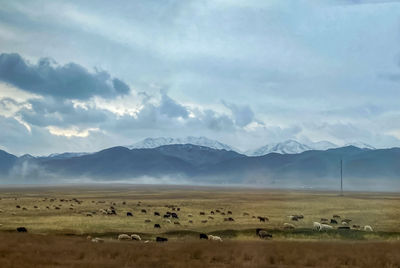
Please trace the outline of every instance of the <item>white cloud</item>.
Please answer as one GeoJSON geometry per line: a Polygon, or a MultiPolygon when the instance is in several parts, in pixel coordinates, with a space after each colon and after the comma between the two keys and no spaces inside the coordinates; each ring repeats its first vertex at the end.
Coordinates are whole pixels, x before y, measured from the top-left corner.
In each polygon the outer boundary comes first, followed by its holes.
{"type": "Polygon", "coordinates": [[[75,137],[84,138],[88,137],[91,133],[91,132],[95,132],[100,131],[98,128],[94,128],[80,129],[76,127],[68,128],[61,128],[54,126],[50,126],[46,127],[51,134],[57,136],[63,136],[68,138],[75,137]]]}

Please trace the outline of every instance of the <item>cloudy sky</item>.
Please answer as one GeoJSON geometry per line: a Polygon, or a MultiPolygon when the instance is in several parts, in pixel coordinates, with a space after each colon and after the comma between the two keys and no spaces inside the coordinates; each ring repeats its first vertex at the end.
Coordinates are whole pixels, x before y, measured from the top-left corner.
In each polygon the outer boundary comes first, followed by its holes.
{"type": "Polygon", "coordinates": [[[16,1],[0,0],[0,149],[19,155],[26,153],[38,155],[67,151],[94,151],[116,145],[128,145],[147,137],[168,137],[204,136],[226,143],[242,150],[250,149],[269,143],[292,139],[306,143],[325,140],[341,145],[351,142],[365,142],[377,147],[400,147],[400,3],[396,1],[361,0],[245,1],[214,0],[206,1],[16,1]]]}

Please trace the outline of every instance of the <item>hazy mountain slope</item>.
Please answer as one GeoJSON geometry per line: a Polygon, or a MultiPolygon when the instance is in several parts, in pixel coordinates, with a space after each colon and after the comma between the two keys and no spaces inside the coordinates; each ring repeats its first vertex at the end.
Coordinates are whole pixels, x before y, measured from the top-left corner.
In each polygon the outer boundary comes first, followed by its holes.
{"type": "Polygon", "coordinates": [[[3,174],[8,174],[8,173],[16,162],[18,158],[17,157],[2,150],[0,150],[0,173],[3,174]]]}
{"type": "Polygon", "coordinates": [[[41,164],[50,172],[55,173],[60,173],[71,175],[79,175],[91,177],[91,176],[112,178],[116,179],[121,178],[126,178],[138,176],[157,176],[181,173],[189,174],[192,168],[191,164],[172,156],[168,156],[161,154],[156,150],[152,149],[140,149],[130,150],[124,147],[114,147],[93,154],[65,159],[47,159],[41,160],[41,164]]]}
{"type": "Polygon", "coordinates": [[[220,150],[216,150],[208,147],[192,145],[193,144],[186,144],[182,145],[178,144],[174,145],[161,146],[154,149],[164,155],[168,156],[172,156],[180,159],[184,161],[189,163],[194,166],[199,166],[218,163],[222,161],[237,158],[241,158],[246,156],[240,154],[233,151],[220,150]]]}
{"type": "Polygon", "coordinates": [[[218,150],[200,146],[188,144],[184,145],[168,145],[150,149],[130,149],[123,147],[114,147],[91,154],[68,158],[58,158],[50,157],[44,158],[22,157],[18,158],[0,150],[2,162],[1,177],[18,184],[18,177],[22,176],[29,182],[39,180],[55,183],[60,179],[69,178],[77,179],[82,178],[88,178],[96,180],[128,180],[142,177],[157,178],[184,178],[186,182],[201,183],[215,183],[220,184],[229,183],[248,184],[253,185],[257,184],[275,187],[337,187],[340,170],[340,160],[343,159],[343,172],[347,185],[353,184],[354,188],[363,187],[368,182],[373,187],[382,185],[382,181],[400,182],[400,148],[374,150],[357,148],[353,146],[331,149],[325,151],[313,150],[306,151],[299,154],[287,154],[271,153],[263,156],[249,157],[232,151],[218,150]],[[7,176],[12,169],[12,177],[7,176]]]}

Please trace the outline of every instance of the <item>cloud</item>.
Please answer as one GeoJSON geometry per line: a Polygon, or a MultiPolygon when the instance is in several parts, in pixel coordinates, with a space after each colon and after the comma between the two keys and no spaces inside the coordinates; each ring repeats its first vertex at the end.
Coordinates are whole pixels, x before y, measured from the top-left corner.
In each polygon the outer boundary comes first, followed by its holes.
{"type": "Polygon", "coordinates": [[[57,127],[52,126],[48,126],[47,128],[52,135],[60,136],[64,136],[68,138],[75,137],[77,137],[84,138],[89,136],[91,132],[98,131],[100,130],[97,128],[92,128],[84,129],[80,130],[79,128],[75,127],[65,129],[57,127]]]}
{"type": "Polygon", "coordinates": [[[94,96],[113,98],[117,96],[128,94],[130,90],[129,86],[122,81],[116,78],[112,78],[106,71],[95,70],[94,72],[90,72],[85,68],[75,63],[70,63],[63,65],[59,65],[53,60],[49,58],[42,58],[35,64],[31,64],[25,60],[17,53],[10,54],[4,53],[0,55],[0,80],[26,91],[36,94],[55,97],[53,98],[78,99],[83,100],[88,99],[94,96]]]}
{"type": "Polygon", "coordinates": [[[29,100],[29,108],[24,107],[15,113],[15,115],[20,117],[24,121],[31,125],[42,127],[53,126],[64,128],[68,128],[74,126],[86,127],[99,126],[97,125],[109,119],[114,115],[110,112],[103,109],[98,109],[90,105],[76,105],[76,102],[69,100],[64,100],[51,97],[45,97],[40,99],[35,99],[29,100]]]}
{"type": "Polygon", "coordinates": [[[178,117],[187,118],[189,114],[186,108],[178,103],[172,99],[165,93],[161,93],[161,102],[159,108],[160,112],[170,117],[178,117]]]}
{"type": "Polygon", "coordinates": [[[253,121],[254,119],[254,113],[250,107],[251,106],[245,105],[241,106],[223,101],[221,102],[229,109],[230,109],[233,115],[235,122],[238,126],[243,127],[247,125],[253,121]]]}

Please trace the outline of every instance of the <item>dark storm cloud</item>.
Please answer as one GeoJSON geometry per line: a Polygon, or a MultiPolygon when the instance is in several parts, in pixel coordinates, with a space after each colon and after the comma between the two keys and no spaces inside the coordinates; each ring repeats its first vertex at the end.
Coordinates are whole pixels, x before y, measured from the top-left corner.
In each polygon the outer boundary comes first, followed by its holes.
{"type": "Polygon", "coordinates": [[[69,63],[65,65],[59,65],[53,60],[49,58],[43,58],[39,60],[37,64],[31,64],[22,58],[19,54],[15,53],[9,54],[4,53],[0,55],[0,80],[13,85],[25,91],[31,92],[39,95],[52,96],[56,98],[78,99],[83,100],[88,99],[94,96],[113,97],[129,94],[130,90],[129,86],[122,81],[116,78],[112,78],[106,71],[100,71],[96,70],[93,74],[85,68],[75,63],[69,63]]]}
{"type": "Polygon", "coordinates": [[[72,125],[79,126],[93,126],[110,119],[113,115],[109,112],[101,109],[90,108],[74,107],[73,101],[56,99],[51,97],[45,97],[47,98],[29,100],[30,108],[23,108],[16,114],[21,117],[21,119],[29,124],[42,127],[51,126],[67,127],[72,125]]]}

